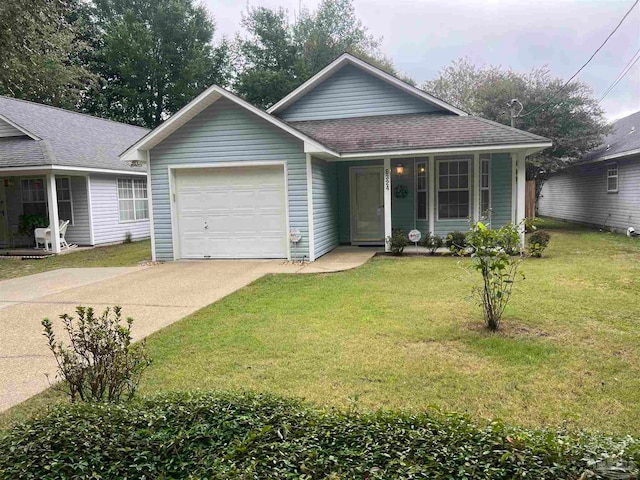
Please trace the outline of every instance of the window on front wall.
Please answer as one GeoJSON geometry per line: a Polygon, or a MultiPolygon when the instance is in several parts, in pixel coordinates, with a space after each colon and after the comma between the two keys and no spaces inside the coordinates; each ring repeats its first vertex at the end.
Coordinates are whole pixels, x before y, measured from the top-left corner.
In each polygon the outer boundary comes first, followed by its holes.
{"type": "Polygon", "coordinates": [[[607,166],[607,192],[612,193],[618,192],[618,167],[617,163],[612,163],[607,166]]]}
{"type": "Polygon", "coordinates": [[[118,191],[120,218],[120,222],[125,222],[143,220],[149,218],[147,190],[147,184],[146,179],[118,179],[118,191]]]}
{"type": "Polygon", "coordinates": [[[468,218],[469,214],[470,199],[469,182],[469,159],[438,160],[438,219],[461,219],[468,218]]]}
{"type": "Polygon", "coordinates": [[[46,198],[43,179],[22,179],[21,183],[22,199],[23,215],[40,215],[46,218],[47,214],[46,198]]]}
{"type": "Polygon", "coordinates": [[[490,155],[486,154],[482,154],[480,157],[480,185],[481,207],[480,214],[485,217],[489,217],[489,212],[491,208],[490,179],[490,155]]]}
{"type": "Polygon", "coordinates": [[[56,187],[59,221],[69,221],[71,226],[73,223],[73,211],[70,177],[56,177],[56,187]]]}
{"type": "Polygon", "coordinates": [[[428,183],[427,164],[426,162],[418,162],[416,165],[416,198],[417,220],[427,220],[428,216],[427,211],[428,200],[427,199],[428,192],[427,187],[428,183]]]}

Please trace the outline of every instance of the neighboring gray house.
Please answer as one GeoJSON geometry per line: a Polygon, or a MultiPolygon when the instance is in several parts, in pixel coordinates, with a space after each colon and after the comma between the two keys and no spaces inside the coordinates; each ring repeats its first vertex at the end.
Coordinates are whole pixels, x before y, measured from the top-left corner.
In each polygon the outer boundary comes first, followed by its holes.
{"type": "Polygon", "coordinates": [[[151,181],[152,247],[153,259],[208,258],[289,258],[314,260],[341,244],[362,245],[384,245],[393,228],[414,229],[443,236],[454,230],[468,230],[470,221],[487,216],[494,227],[524,218],[525,176],[525,157],[552,145],[548,139],[466,114],[462,111],[346,53],[265,112],[214,85],[123,153],[122,160],[146,163],[151,181]]]}
{"type": "Polygon", "coordinates": [[[58,221],[70,220],[66,236],[67,242],[81,245],[97,245],[123,241],[128,231],[134,240],[149,237],[150,228],[145,168],[134,167],[119,160],[118,155],[129,145],[148,133],[145,129],[26,101],[0,96],[0,247],[34,246],[34,239],[17,234],[20,215],[41,215],[47,218],[52,229],[53,251],[59,252],[58,221]]]}
{"type": "Polygon", "coordinates": [[[538,214],[540,215],[608,228],[616,231],[625,232],[630,226],[640,232],[640,131],[640,111],[614,122],[612,133],[606,138],[601,146],[584,157],[581,162],[551,176],[544,184],[538,204],[538,214]]]}

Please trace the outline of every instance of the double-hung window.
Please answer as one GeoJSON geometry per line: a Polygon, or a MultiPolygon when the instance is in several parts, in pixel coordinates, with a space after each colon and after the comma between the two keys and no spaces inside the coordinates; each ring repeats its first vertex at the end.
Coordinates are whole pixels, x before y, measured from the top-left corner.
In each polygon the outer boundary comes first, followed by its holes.
{"type": "Polygon", "coordinates": [[[470,209],[470,199],[469,158],[453,158],[451,159],[440,159],[437,161],[438,169],[438,193],[437,197],[438,205],[438,219],[465,219],[469,217],[470,209]]]}
{"type": "Polygon", "coordinates": [[[428,202],[427,198],[428,192],[427,186],[428,184],[428,166],[427,162],[420,162],[416,163],[416,198],[417,220],[428,220],[428,207],[427,209],[428,202]]]}
{"type": "Polygon", "coordinates": [[[480,154],[480,200],[481,204],[480,215],[483,217],[490,217],[491,202],[490,181],[490,154],[480,154]]]}
{"type": "Polygon", "coordinates": [[[618,167],[617,163],[612,163],[607,165],[607,193],[618,193],[618,167]]]}
{"type": "Polygon", "coordinates": [[[72,226],[73,224],[73,207],[71,190],[70,177],[56,177],[56,187],[58,210],[58,216],[60,221],[69,221],[72,226]]]}
{"type": "Polygon", "coordinates": [[[146,179],[123,179],[121,178],[117,180],[117,185],[119,204],[120,222],[127,222],[144,220],[149,218],[147,191],[147,183],[146,179]]]}
{"type": "Polygon", "coordinates": [[[47,209],[46,198],[43,179],[22,179],[21,182],[22,206],[24,215],[39,215],[47,218],[47,209]]]}

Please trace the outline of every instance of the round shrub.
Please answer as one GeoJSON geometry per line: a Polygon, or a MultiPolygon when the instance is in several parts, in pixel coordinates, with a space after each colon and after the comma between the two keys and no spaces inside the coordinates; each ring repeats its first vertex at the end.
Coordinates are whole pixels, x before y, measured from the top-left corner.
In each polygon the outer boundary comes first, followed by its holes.
{"type": "Polygon", "coordinates": [[[399,229],[394,229],[391,236],[388,236],[386,240],[389,246],[390,251],[392,255],[399,256],[403,254],[404,248],[410,244],[407,234],[403,230],[399,229]]]}
{"type": "Polygon", "coordinates": [[[640,442],[632,437],[614,438],[577,432],[570,434],[561,430],[527,430],[508,427],[499,422],[478,424],[461,415],[437,413],[409,413],[386,411],[363,413],[315,409],[299,402],[266,395],[199,392],[163,395],[123,404],[77,404],[54,408],[46,415],[15,427],[0,438],[0,477],[27,479],[78,478],[204,478],[227,479],[268,478],[357,478],[380,479],[414,478],[501,479],[526,478],[536,479],[595,478],[603,470],[620,467],[632,472],[640,458],[640,442]]]}
{"type": "Polygon", "coordinates": [[[530,255],[534,257],[541,257],[543,252],[547,247],[550,241],[550,235],[548,231],[542,230],[537,230],[529,235],[528,240],[528,247],[530,255]]]}
{"type": "Polygon", "coordinates": [[[457,255],[463,255],[468,245],[466,233],[459,231],[454,231],[447,234],[445,242],[447,247],[449,248],[451,252],[457,255]]]}
{"type": "Polygon", "coordinates": [[[422,241],[422,246],[426,248],[430,251],[431,255],[435,255],[436,251],[444,245],[444,240],[440,236],[427,233],[422,241]]]}

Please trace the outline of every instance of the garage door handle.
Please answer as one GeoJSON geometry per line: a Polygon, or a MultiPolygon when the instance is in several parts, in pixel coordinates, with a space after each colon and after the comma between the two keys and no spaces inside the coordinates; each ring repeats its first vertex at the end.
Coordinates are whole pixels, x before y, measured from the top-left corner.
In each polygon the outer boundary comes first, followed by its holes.
{"type": "Polygon", "coordinates": [[[204,227],[205,229],[209,229],[207,228],[209,227],[207,222],[205,222],[204,227]]]}

